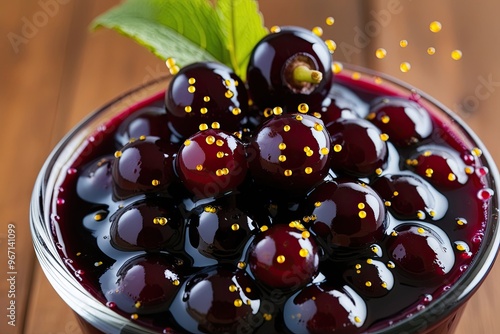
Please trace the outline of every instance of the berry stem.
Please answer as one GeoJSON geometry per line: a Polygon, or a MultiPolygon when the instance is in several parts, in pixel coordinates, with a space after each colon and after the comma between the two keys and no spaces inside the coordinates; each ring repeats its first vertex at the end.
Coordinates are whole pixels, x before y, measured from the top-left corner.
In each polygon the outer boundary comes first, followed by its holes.
{"type": "Polygon", "coordinates": [[[297,83],[309,83],[316,84],[320,83],[323,77],[322,73],[319,71],[310,69],[310,68],[304,65],[298,65],[300,66],[296,66],[293,70],[293,80],[297,83]]]}

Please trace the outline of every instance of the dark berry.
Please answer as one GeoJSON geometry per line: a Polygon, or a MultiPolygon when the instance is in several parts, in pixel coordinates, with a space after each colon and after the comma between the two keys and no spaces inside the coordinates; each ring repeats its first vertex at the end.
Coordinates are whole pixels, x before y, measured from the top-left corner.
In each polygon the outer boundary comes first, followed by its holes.
{"type": "Polygon", "coordinates": [[[299,292],[288,299],[285,304],[283,313],[284,323],[288,330],[293,333],[303,333],[320,334],[329,333],[352,334],[359,333],[367,317],[367,308],[363,299],[347,286],[340,289],[336,289],[326,282],[318,284],[313,284],[306,287],[299,292]]]}
{"type": "Polygon", "coordinates": [[[235,270],[225,267],[215,267],[198,273],[191,277],[186,285],[183,297],[184,307],[191,320],[177,318],[188,332],[219,333],[235,333],[240,331],[244,328],[248,330],[247,326],[252,323],[250,318],[259,312],[261,294],[251,278],[242,270],[235,270]]]}
{"type": "Polygon", "coordinates": [[[104,290],[104,294],[108,301],[113,303],[122,311],[133,314],[148,314],[166,311],[179,289],[184,279],[182,273],[182,264],[177,259],[165,254],[148,254],[134,257],[124,263],[117,273],[110,278],[111,282],[102,282],[104,290]]]}
{"type": "Polygon", "coordinates": [[[325,182],[312,191],[308,199],[312,229],[329,247],[360,247],[369,245],[378,241],[383,238],[387,224],[384,204],[378,194],[369,186],[353,182],[325,182]]]}
{"type": "Polygon", "coordinates": [[[322,180],[328,174],[330,151],[330,137],[324,126],[322,121],[312,116],[295,114],[287,114],[268,120],[254,136],[249,148],[249,163],[252,176],[262,185],[297,192],[303,192],[311,188],[322,180]]]}
{"type": "Polygon", "coordinates": [[[413,280],[441,279],[445,275],[453,268],[455,261],[454,250],[447,235],[436,227],[432,227],[422,224],[415,223],[411,224],[404,224],[397,226],[388,241],[387,246],[387,251],[395,266],[399,273],[413,280]]]}
{"type": "Polygon", "coordinates": [[[127,144],[120,150],[115,153],[115,159],[112,170],[113,179],[116,185],[116,194],[120,197],[127,197],[136,194],[146,192],[156,192],[165,190],[173,181],[175,177],[173,166],[173,161],[176,151],[176,147],[167,141],[156,137],[140,137],[127,144]]]}
{"type": "Polygon", "coordinates": [[[341,118],[351,118],[364,117],[367,113],[367,106],[358,96],[348,89],[339,85],[333,85],[327,97],[322,102],[320,112],[318,113],[321,119],[327,127],[341,118]]]}
{"type": "Polygon", "coordinates": [[[372,103],[368,117],[369,120],[377,126],[380,130],[388,135],[392,143],[401,146],[407,146],[415,144],[430,136],[433,128],[431,119],[428,112],[416,102],[404,98],[396,97],[384,97],[378,99],[372,103]]]}
{"type": "Polygon", "coordinates": [[[184,142],[179,151],[176,161],[176,167],[180,178],[186,188],[199,198],[206,198],[220,195],[235,189],[242,183],[246,176],[247,170],[247,163],[243,144],[234,136],[220,130],[208,129],[210,130],[201,131],[192,136],[184,142]]]}
{"type": "Polygon", "coordinates": [[[438,187],[455,188],[459,187],[466,183],[468,179],[468,176],[466,172],[466,165],[457,153],[446,148],[437,146],[424,146],[419,148],[418,152],[405,162],[409,168],[433,185],[438,187]]]}
{"type": "Polygon", "coordinates": [[[361,295],[368,298],[376,298],[384,296],[391,291],[394,285],[394,277],[386,264],[377,260],[368,259],[364,261],[358,261],[344,273],[345,280],[361,295]]]}
{"type": "Polygon", "coordinates": [[[310,282],[317,275],[319,259],[317,246],[312,236],[308,231],[287,225],[281,224],[272,226],[257,236],[252,242],[249,249],[248,263],[252,273],[258,281],[270,287],[277,288],[297,288],[310,282]]]}
{"type": "Polygon", "coordinates": [[[446,198],[438,192],[430,185],[418,176],[413,174],[397,174],[393,175],[385,175],[377,179],[371,185],[379,194],[384,201],[388,209],[396,218],[403,219],[422,219],[428,216],[436,220],[442,218],[447,211],[448,205],[446,198]]]}
{"type": "Polygon", "coordinates": [[[85,167],[78,179],[77,184],[77,192],[80,198],[92,203],[106,203],[111,197],[113,193],[113,189],[112,166],[114,158],[111,156],[106,156],[90,163],[89,165],[85,167]]]}
{"type": "Polygon", "coordinates": [[[306,103],[312,106],[318,107],[327,95],[332,83],[332,59],[330,51],[323,40],[306,29],[295,27],[281,27],[278,32],[271,33],[263,38],[254,48],[250,58],[247,74],[250,96],[254,103],[262,108],[287,107],[289,112],[296,112],[298,107],[302,103],[306,103]]]}
{"type": "Polygon", "coordinates": [[[120,210],[116,215],[112,216],[111,221],[110,235],[112,243],[116,248],[127,251],[144,250],[148,251],[165,249],[172,250],[181,241],[184,224],[178,207],[172,203],[170,199],[166,198],[153,198],[134,203],[120,210]]]}
{"type": "Polygon", "coordinates": [[[135,112],[121,123],[116,133],[115,137],[119,148],[121,148],[132,140],[140,138],[142,136],[151,136],[169,139],[171,134],[171,132],[168,126],[167,117],[164,108],[158,107],[146,107],[135,112]]]}
{"type": "Polygon", "coordinates": [[[332,152],[331,156],[332,168],[336,171],[340,171],[358,177],[366,177],[381,172],[387,160],[388,150],[386,142],[388,137],[370,122],[360,119],[342,119],[329,125],[328,130],[332,137],[332,152]]]}
{"type": "Polygon", "coordinates": [[[182,68],[175,76],[169,86],[166,96],[166,108],[169,121],[174,131],[184,138],[188,137],[200,130],[211,128],[219,128],[231,132],[238,131],[240,123],[248,109],[248,97],[244,83],[229,67],[215,62],[197,62],[182,68]]]}
{"type": "Polygon", "coordinates": [[[188,232],[190,244],[200,252],[204,256],[218,260],[231,259],[235,259],[240,257],[243,249],[253,230],[258,229],[258,224],[244,212],[234,205],[226,203],[205,205],[201,212],[190,219],[188,225],[188,232]]]}

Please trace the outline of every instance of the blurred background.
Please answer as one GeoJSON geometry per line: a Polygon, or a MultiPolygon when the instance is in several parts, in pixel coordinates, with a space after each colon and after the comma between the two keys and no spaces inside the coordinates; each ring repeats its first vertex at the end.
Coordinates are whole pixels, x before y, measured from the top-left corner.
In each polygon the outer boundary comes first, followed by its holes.
{"type": "MultiPolygon", "coordinates": [[[[17,0],[0,3],[0,155],[0,334],[80,333],[73,314],[50,287],[35,261],[28,224],[28,209],[32,189],[37,173],[51,150],[67,131],[86,115],[116,96],[140,84],[167,73],[164,63],[130,40],[106,29],[91,34],[87,27],[93,18],[121,1],[117,0],[17,0]],[[7,282],[7,227],[10,223],[15,225],[16,279],[15,283],[16,327],[9,326],[6,321],[9,286],[7,282]]],[[[323,39],[333,39],[338,46],[334,56],[336,60],[381,71],[405,81],[430,94],[452,109],[478,133],[496,161],[500,161],[500,145],[497,145],[500,122],[500,21],[498,17],[500,2],[493,0],[472,1],[466,0],[267,0],[258,2],[267,27],[275,25],[299,25],[308,28],[323,27],[323,39]],[[442,25],[441,32],[430,32],[429,24],[438,20],[442,25]],[[377,48],[384,48],[388,55],[380,60],[374,55],[377,48]],[[404,74],[398,66],[403,62],[411,63],[411,70],[404,74]],[[462,50],[462,59],[454,60],[451,56],[452,50],[462,50]],[[332,16],[336,22],[331,26],[325,25],[325,18],[332,16]],[[402,40],[408,41],[406,48],[399,45],[402,40]],[[427,51],[429,47],[436,49],[432,56],[427,51]]],[[[498,264],[478,293],[472,298],[459,327],[457,334],[500,332],[497,316],[500,312],[500,264],[498,264]]]]}

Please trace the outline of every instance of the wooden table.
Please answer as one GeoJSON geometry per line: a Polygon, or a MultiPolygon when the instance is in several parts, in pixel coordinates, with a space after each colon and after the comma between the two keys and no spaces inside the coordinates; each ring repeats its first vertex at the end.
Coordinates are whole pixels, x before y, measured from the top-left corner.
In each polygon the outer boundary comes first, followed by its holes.
{"type": "MultiPolygon", "coordinates": [[[[19,0],[2,2],[0,6],[0,26],[2,39],[0,62],[0,333],[37,334],[63,334],[80,332],[73,314],[52,289],[37,264],[32,247],[28,221],[28,207],[35,178],[43,162],[51,150],[67,131],[88,113],[122,92],[167,72],[163,63],[134,43],[110,31],[88,32],[88,25],[92,18],[115,4],[119,0],[19,0]],[[15,299],[8,297],[7,234],[9,224],[15,225],[15,299]],[[9,300],[16,300],[15,327],[7,325],[7,308],[9,300]]],[[[338,43],[335,59],[384,71],[427,91],[460,114],[473,129],[478,132],[496,160],[500,162],[500,146],[498,142],[498,128],[500,124],[500,42],[499,2],[492,0],[477,2],[463,0],[419,1],[404,0],[372,1],[332,0],[274,0],[260,2],[267,26],[291,24],[309,27],[324,26],[325,38],[332,38],[338,43]],[[444,26],[440,33],[430,33],[428,26],[432,20],[440,20],[444,26]],[[454,49],[462,49],[464,57],[459,61],[452,60],[449,53],[454,49]],[[409,73],[400,73],[398,63],[409,61],[413,67],[409,73]],[[381,46],[388,51],[386,59],[377,59],[373,53],[381,46]],[[328,15],[337,19],[333,27],[325,27],[324,20],[328,15]],[[432,57],[425,52],[431,45],[438,51],[432,57]],[[410,44],[405,48],[400,47],[399,42],[405,38],[410,44]]],[[[460,323],[458,333],[500,333],[500,284],[500,262],[494,268],[480,291],[472,298],[460,323]]]]}

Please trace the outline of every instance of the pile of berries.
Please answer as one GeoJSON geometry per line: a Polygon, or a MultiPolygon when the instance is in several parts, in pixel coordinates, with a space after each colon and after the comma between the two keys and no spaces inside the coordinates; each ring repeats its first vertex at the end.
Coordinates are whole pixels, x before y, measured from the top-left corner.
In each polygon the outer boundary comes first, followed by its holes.
{"type": "MultiPolygon", "coordinates": [[[[297,333],[356,333],[367,329],[381,315],[380,310],[372,310],[368,305],[397,292],[397,285],[429,286],[429,293],[447,279],[456,265],[458,251],[446,233],[435,223],[447,214],[449,203],[445,194],[466,185],[474,168],[474,159],[465,162],[462,155],[448,146],[431,142],[435,124],[427,110],[414,99],[388,95],[362,100],[342,86],[336,86],[332,66],[332,55],[325,42],[308,30],[296,27],[283,27],[259,41],[250,57],[246,83],[224,65],[210,62],[196,63],[184,67],[172,79],[166,93],[164,106],[144,108],[127,117],[113,136],[118,150],[87,166],[78,179],[78,195],[87,202],[109,205],[93,215],[95,222],[87,222],[86,227],[97,235],[101,232],[111,247],[99,244],[103,253],[113,259],[100,280],[103,294],[110,306],[136,320],[149,319],[152,327],[170,328],[164,331],[210,333],[274,331],[297,333]],[[103,231],[95,232],[103,221],[110,221],[103,231]]],[[[409,297],[405,307],[413,304],[424,289],[409,297]]]]}

